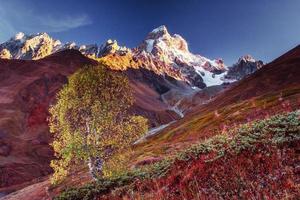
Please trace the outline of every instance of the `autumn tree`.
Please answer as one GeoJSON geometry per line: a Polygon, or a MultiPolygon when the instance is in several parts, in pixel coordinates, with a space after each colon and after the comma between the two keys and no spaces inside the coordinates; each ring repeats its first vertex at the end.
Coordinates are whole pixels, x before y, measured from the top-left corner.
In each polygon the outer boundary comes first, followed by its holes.
{"type": "Polygon", "coordinates": [[[104,66],[99,66],[88,66],[81,69],[69,77],[68,82],[58,94],[56,104],[50,107],[50,116],[49,120],[50,132],[54,134],[54,140],[52,144],[55,153],[56,159],[51,161],[51,166],[54,170],[54,174],[52,178],[53,183],[58,182],[68,175],[75,166],[87,164],[93,178],[103,175],[103,168],[104,164],[114,158],[114,155],[124,152],[130,148],[131,144],[144,134],[147,130],[147,120],[143,117],[129,114],[128,109],[133,105],[134,99],[127,77],[118,72],[114,72],[108,69],[104,66]]]}

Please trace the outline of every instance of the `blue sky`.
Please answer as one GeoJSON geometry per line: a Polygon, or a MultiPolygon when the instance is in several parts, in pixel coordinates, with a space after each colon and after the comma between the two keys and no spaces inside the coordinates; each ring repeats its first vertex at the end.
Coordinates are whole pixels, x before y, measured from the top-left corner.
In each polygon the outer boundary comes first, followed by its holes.
{"type": "Polygon", "coordinates": [[[166,25],[171,33],[178,33],[186,39],[192,52],[211,58],[223,58],[226,64],[230,65],[238,59],[241,55],[250,54],[257,58],[268,62],[300,43],[300,0],[187,0],[90,0],[81,1],[69,0],[53,0],[49,1],[33,0],[0,0],[0,42],[4,42],[16,33],[21,31],[26,33],[47,32],[53,37],[59,39],[64,42],[69,41],[74,41],[80,44],[96,43],[100,44],[110,38],[115,39],[121,44],[130,47],[137,46],[144,38],[148,32],[160,25],[166,25]]]}

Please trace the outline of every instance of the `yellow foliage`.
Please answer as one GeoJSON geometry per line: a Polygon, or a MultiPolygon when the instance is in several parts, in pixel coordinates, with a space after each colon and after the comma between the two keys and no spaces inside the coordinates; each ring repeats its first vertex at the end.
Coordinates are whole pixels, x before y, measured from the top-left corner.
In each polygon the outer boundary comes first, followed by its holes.
{"type": "Polygon", "coordinates": [[[128,80],[123,74],[109,70],[103,65],[96,66],[84,67],[69,77],[69,83],[62,88],[58,95],[57,103],[51,107],[49,111],[51,115],[49,121],[50,130],[54,135],[54,139],[52,146],[55,152],[56,159],[51,162],[51,166],[55,172],[52,178],[52,183],[56,183],[62,180],[78,164],[87,163],[92,159],[100,158],[110,169],[116,167],[116,163],[121,163],[121,159],[127,159],[120,154],[129,150],[132,143],[147,131],[147,120],[140,116],[133,116],[128,113],[128,110],[133,103],[133,95],[128,80]]]}

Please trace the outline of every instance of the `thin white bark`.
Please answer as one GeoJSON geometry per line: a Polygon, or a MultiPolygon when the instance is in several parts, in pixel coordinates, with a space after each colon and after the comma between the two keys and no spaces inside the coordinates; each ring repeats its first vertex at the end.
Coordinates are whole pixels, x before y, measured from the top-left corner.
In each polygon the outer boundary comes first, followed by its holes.
{"type": "Polygon", "coordinates": [[[101,158],[97,157],[96,158],[90,157],[88,163],[89,171],[93,179],[96,180],[103,175],[103,160],[101,158]]]}

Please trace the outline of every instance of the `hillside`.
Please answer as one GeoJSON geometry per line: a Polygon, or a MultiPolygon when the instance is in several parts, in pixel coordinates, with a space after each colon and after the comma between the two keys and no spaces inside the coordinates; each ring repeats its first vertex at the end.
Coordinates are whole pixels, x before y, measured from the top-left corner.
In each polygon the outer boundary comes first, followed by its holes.
{"type": "Polygon", "coordinates": [[[45,60],[34,61],[14,60],[0,60],[0,94],[0,133],[1,137],[0,148],[0,157],[1,155],[0,166],[1,170],[0,175],[0,184],[1,190],[7,187],[49,174],[52,170],[49,166],[49,161],[52,157],[52,151],[48,144],[51,139],[46,121],[48,106],[53,100],[57,92],[63,84],[67,81],[66,76],[73,72],[80,66],[84,64],[93,64],[94,62],[73,51],[68,52],[61,52],[61,54],[54,56],[45,60]],[[56,61],[56,56],[60,56],[66,58],[60,63],[56,61]]]}
{"type": "Polygon", "coordinates": [[[67,190],[55,198],[56,200],[81,199],[112,199],[116,200],[123,199],[168,199],[172,200],[191,199],[296,199],[300,196],[299,188],[298,163],[299,165],[297,152],[300,146],[300,130],[299,111],[297,111],[245,124],[237,129],[233,129],[226,134],[222,134],[191,146],[184,150],[178,151],[174,157],[158,162],[152,165],[137,169],[112,178],[100,180],[98,183],[91,183],[79,188],[72,188],[67,190]]]}
{"type": "MultiPolygon", "coordinates": [[[[299,78],[300,74],[300,47],[296,47],[290,51],[248,77],[240,81],[220,94],[214,99],[206,104],[195,108],[192,112],[151,137],[145,142],[136,146],[131,162],[138,166],[146,167],[153,162],[158,163],[150,166],[150,179],[145,178],[143,172],[141,178],[138,171],[134,174],[125,175],[108,181],[106,186],[100,184],[100,192],[95,195],[104,199],[141,198],[150,199],[180,199],[185,198],[189,199],[206,198],[214,199],[225,198],[244,198],[257,197],[255,193],[266,198],[276,199],[289,198],[293,199],[299,196],[298,190],[297,165],[297,150],[299,146],[299,114],[290,114],[290,118],[284,115],[269,119],[268,118],[280,113],[291,112],[300,108],[299,94],[300,88],[299,78]],[[263,126],[272,123],[276,121],[275,125],[269,125],[272,129],[265,132],[263,126]],[[246,129],[238,129],[240,124],[251,123],[244,126],[251,127],[246,129]],[[175,158],[174,162],[169,163],[170,156],[175,158]],[[282,129],[290,124],[292,129],[282,129]],[[232,152],[231,148],[238,148],[237,152],[232,152]],[[263,174],[267,174],[275,179],[270,179],[263,174]],[[253,124],[252,121],[266,119],[253,124]],[[283,176],[279,174],[289,174],[289,176],[283,176]],[[283,142],[275,143],[278,139],[283,142]],[[274,193],[279,190],[283,193],[274,193]],[[284,121],[291,118],[290,122],[284,121]],[[277,133],[273,130],[282,131],[277,133]],[[281,129],[276,129],[277,125],[281,129]]],[[[60,197],[69,199],[71,193],[73,199],[86,194],[89,189],[79,189],[78,192],[71,190],[60,197]]]]}
{"type": "Polygon", "coordinates": [[[300,46],[298,46],[244,79],[234,84],[228,89],[222,92],[214,99],[206,104],[195,107],[191,113],[187,115],[182,119],[171,125],[165,129],[159,134],[148,141],[148,144],[144,144],[141,148],[142,156],[154,154],[153,152],[159,152],[159,155],[172,153],[173,147],[181,148],[193,142],[214,136],[220,130],[225,132],[238,124],[250,121],[286,111],[290,111],[298,109],[300,104],[299,99],[300,83],[299,79],[300,75],[300,52],[299,54],[300,46]],[[170,150],[164,151],[160,151],[158,147],[168,146],[170,150]]]}
{"type": "MultiPolygon", "coordinates": [[[[86,185],[78,189],[70,189],[60,195],[57,199],[80,199],[84,197],[104,199],[213,199],[257,198],[278,199],[297,199],[300,195],[298,170],[299,166],[298,157],[300,133],[299,112],[291,112],[300,109],[300,84],[299,80],[300,74],[300,47],[298,46],[248,77],[240,81],[220,94],[213,100],[196,108],[182,119],[178,120],[137,146],[130,165],[135,165],[136,170],[117,177],[86,185]]],[[[53,195],[61,189],[55,188],[51,190],[53,195]]]]}
{"type": "MultiPolygon", "coordinates": [[[[80,67],[86,65],[96,65],[97,62],[86,57],[76,50],[65,50],[52,55],[43,59],[35,61],[31,60],[14,60],[0,59],[0,114],[0,134],[1,138],[0,145],[0,181],[0,192],[9,192],[22,187],[25,182],[47,175],[52,172],[49,163],[52,158],[53,154],[52,150],[49,145],[52,137],[49,132],[47,121],[48,111],[49,105],[55,101],[56,94],[63,84],[67,83],[67,77],[80,67]]],[[[188,86],[173,79],[160,76],[148,70],[129,69],[123,72],[117,72],[127,74],[136,100],[132,112],[140,114],[148,118],[150,127],[152,127],[167,123],[179,118],[175,112],[169,109],[169,106],[160,100],[160,94],[174,88],[184,89],[188,86]]]]}
{"type": "MultiPolygon", "coordinates": [[[[78,189],[74,189],[62,194],[61,199],[79,199],[86,195],[95,195],[102,199],[112,199],[129,198],[132,193],[136,199],[146,194],[147,199],[160,199],[163,195],[167,199],[194,198],[220,198],[220,194],[224,198],[238,198],[238,195],[254,197],[254,188],[261,187],[258,194],[267,198],[275,199],[288,198],[289,194],[292,199],[298,196],[297,190],[299,179],[297,175],[297,152],[299,148],[299,113],[290,113],[300,108],[300,84],[299,80],[300,74],[300,45],[244,79],[237,82],[206,103],[193,108],[191,112],[171,124],[147,139],[143,142],[136,145],[129,165],[136,167],[137,171],[112,179],[104,180],[97,185],[91,184],[78,189]],[[187,191],[190,184],[199,187],[189,189],[202,191],[198,197],[188,195],[199,193],[187,191]],[[145,173],[139,174],[139,165],[150,174],[151,180],[143,178],[145,173]],[[247,130],[239,129],[240,124],[246,124],[247,130]],[[269,118],[277,114],[287,113],[291,114],[269,118]],[[271,180],[263,174],[268,174],[275,178],[271,180]],[[274,193],[279,189],[287,193],[274,193]],[[199,180],[207,180],[193,182],[193,177],[199,180]],[[210,196],[205,195],[209,191],[213,191],[210,196]],[[183,156],[184,159],[178,159],[178,155],[183,156]],[[197,153],[193,156],[189,156],[192,152],[197,153]],[[252,124],[254,120],[262,120],[252,124]],[[272,121],[276,122],[272,128],[272,121]],[[238,176],[233,172],[239,172],[238,176]],[[280,176],[278,174],[290,174],[280,176]],[[128,191],[133,191],[129,195],[128,191]],[[207,158],[210,162],[206,162],[207,158]]],[[[82,185],[90,181],[84,170],[73,175],[58,187],[46,189],[49,185],[47,180],[24,189],[14,194],[9,195],[4,199],[28,198],[32,199],[40,195],[46,198],[55,196],[68,187],[82,185]]]]}

